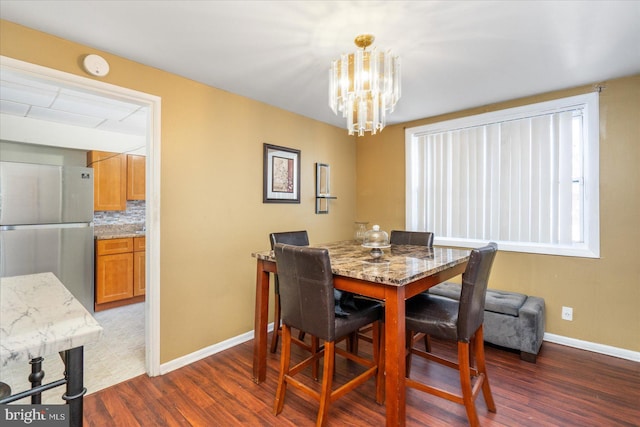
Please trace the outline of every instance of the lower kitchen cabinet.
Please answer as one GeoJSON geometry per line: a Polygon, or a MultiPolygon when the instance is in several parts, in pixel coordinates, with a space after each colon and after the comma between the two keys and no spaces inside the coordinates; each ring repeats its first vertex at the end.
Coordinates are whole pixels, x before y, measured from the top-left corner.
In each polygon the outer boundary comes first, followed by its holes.
{"type": "Polygon", "coordinates": [[[145,295],[145,251],[146,237],[135,237],[133,243],[134,247],[133,258],[134,265],[133,282],[133,292],[134,296],[145,295]]]}
{"type": "Polygon", "coordinates": [[[145,289],[145,237],[138,237],[134,238],[125,238],[96,240],[96,251],[95,304],[95,310],[98,311],[123,305],[144,301],[145,289]]]}

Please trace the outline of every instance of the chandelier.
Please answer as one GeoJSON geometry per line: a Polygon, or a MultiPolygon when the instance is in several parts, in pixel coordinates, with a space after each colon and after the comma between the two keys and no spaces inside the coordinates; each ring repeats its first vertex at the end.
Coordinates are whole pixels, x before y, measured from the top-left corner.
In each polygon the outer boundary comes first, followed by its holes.
{"type": "Polygon", "coordinates": [[[375,134],[385,127],[387,112],[392,113],[401,94],[400,89],[400,62],[398,57],[392,55],[390,50],[383,52],[378,52],[375,46],[370,52],[365,49],[374,42],[374,35],[364,34],[355,37],[355,44],[360,49],[353,53],[341,55],[340,59],[332,61],[330,70],[329,105],[335,114],[341,113],[346,118],[349,135],[363,136],[366,131],[375,134]]]}

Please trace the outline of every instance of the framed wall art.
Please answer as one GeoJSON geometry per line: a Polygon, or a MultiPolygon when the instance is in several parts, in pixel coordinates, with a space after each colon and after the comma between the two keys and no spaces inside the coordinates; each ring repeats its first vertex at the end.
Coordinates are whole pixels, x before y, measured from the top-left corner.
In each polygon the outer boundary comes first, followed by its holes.
{"type": "Polygon", "coordinates": [[[299,150],[263,143],[263,203],[300,203],[300,161],[301,153],[299,150]]]}
{"type": "Polygon", "coordinates": [[[329,214],[329,200],[337,198],[331,195],[330,188],[330,165],[323,163],[316,163],[316,214],[329,214]]]}

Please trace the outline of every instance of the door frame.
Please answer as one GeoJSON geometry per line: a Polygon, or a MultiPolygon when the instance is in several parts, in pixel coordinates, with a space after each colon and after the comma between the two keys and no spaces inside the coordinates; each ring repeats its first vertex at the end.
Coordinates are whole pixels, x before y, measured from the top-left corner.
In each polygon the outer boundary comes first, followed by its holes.
{"type": "Polygon", "coordinates": [[[141,105],[149,108],[149,118],[146,136],[146,213],[145,217],[146,227],[146,273],[145,320],[145,371],[150,376],[160,375],[160,230],[160,193],[161,123],[161,98],[158,96],[99,81],[89,78],[18,60],[0,55],[0,69],[6,69],[26,74],[68,87],[72,87],[104,97],[123,100],[141,105]]]}

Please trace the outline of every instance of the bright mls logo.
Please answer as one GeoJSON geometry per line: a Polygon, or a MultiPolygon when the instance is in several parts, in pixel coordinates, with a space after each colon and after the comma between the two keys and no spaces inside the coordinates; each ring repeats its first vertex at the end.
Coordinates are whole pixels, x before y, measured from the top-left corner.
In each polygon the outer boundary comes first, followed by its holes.
{"type": "Polygon", "coordinates": [[[1,413],[2,413],[1,421],[3,426],[26,426],[24,425],[43,427],[69,427],[69,405],[2,405],[1,413]]]}

